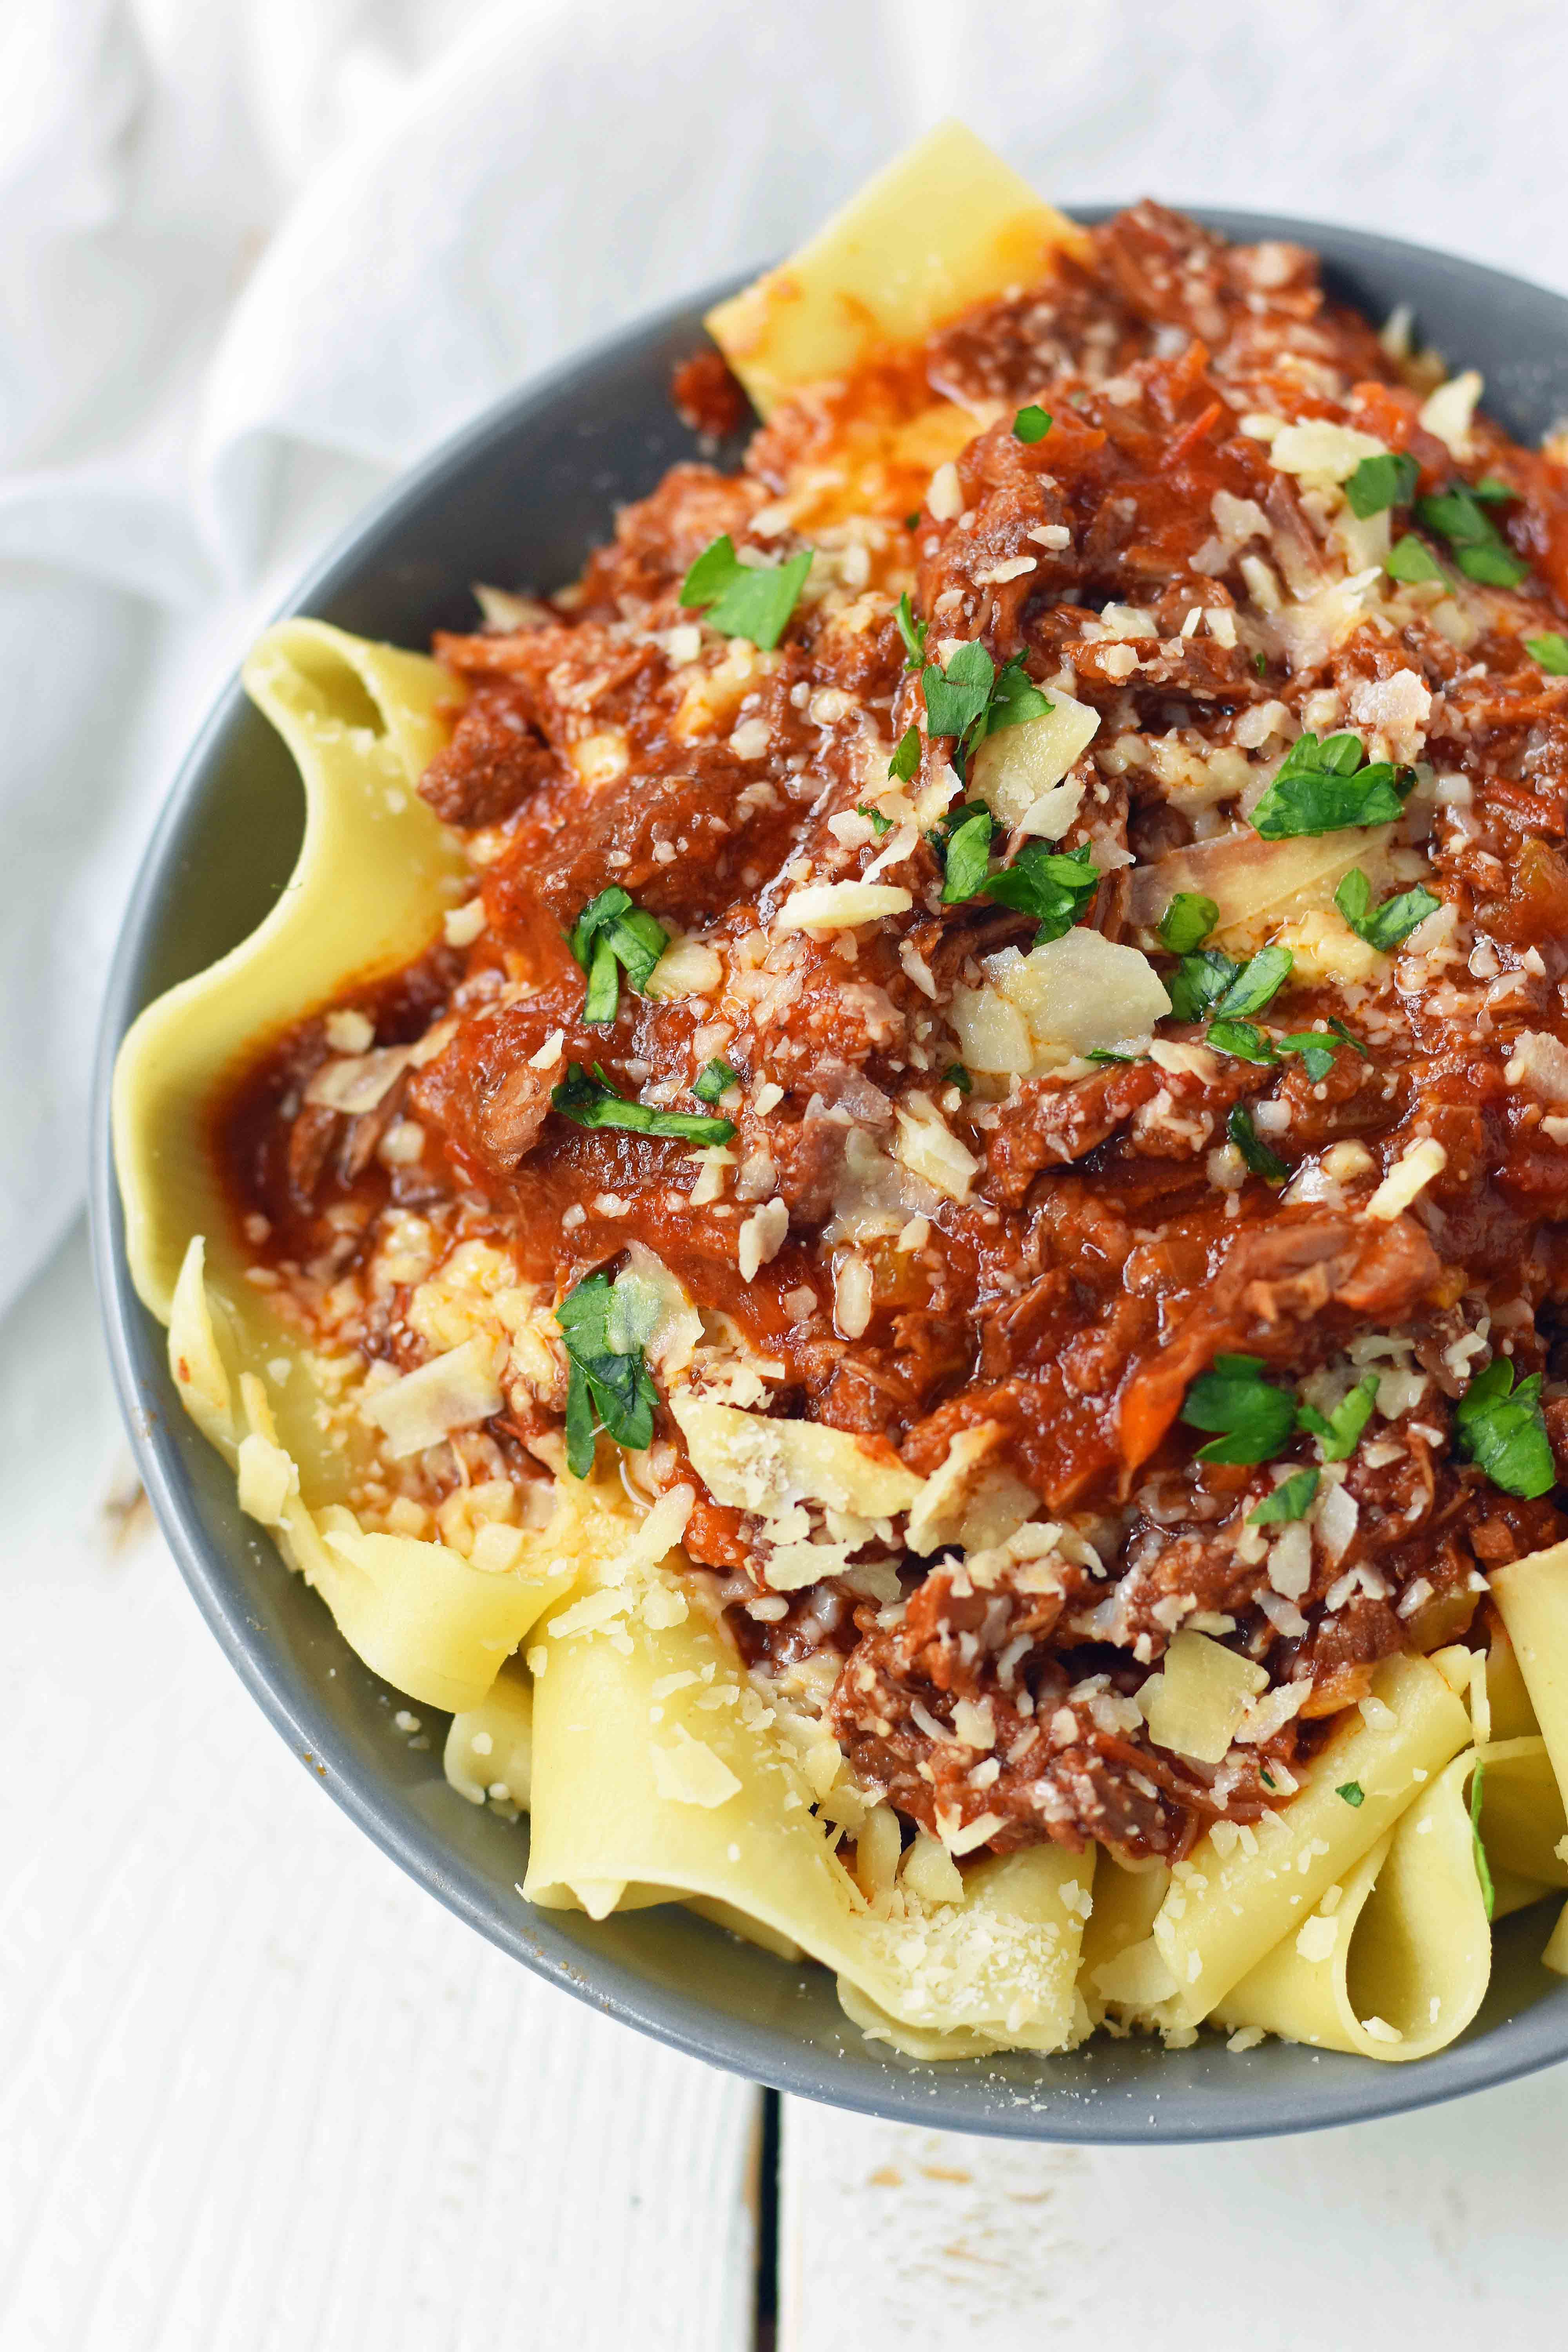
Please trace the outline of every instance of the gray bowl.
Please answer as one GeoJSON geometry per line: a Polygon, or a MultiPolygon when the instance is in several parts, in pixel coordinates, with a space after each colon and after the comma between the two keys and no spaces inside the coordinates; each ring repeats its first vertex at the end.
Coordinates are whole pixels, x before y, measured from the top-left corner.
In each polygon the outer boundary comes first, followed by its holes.
{"type": "MultiPolygon", "coordinates": [[[[301,790],[288,753],[234,680],[185,760],[137,881],[107,993],[97,1078],[91,1183],[96,1266],[119,1391],[149,1496],[194,1596],[242,1680],[308,1769],[361,1827],[439,1900],[531,1969],[605,2012],[710,2062],[812,2099],[963,2131],[1062,2141],[1199,2140],[1278,2133],[1385,2115],[1501,2082],[1568,2055],[1568,1985],[1538,1966],[1545,1923],[1539,1910],[1501,1927],[1489,2000],[1466,2035],[1439,2056],[1402,2067],[1272,2042],[1237,2056],[1212,2037],[1178,2054],[1141,2041],[1096,2040],[1077,2054],[1042,2060],[1025,2053],[933,2069],[865,2042],[841,2014],[826,1971],[787,1965],[671,1906],[595,1924],[521,1901],[527,1835],[448,1790],[438,1751],[413,1752],[390,1722],[399,1700],[341,1642],[325,1610],[236,1506],[233,1478],[176,1403],[162,1334],[130,1286],[109,1144],[110,1067],[122,1033],[149,1000],[224,952],[260,921],[289,875],[301,829],[301,790]]],[[[696,447],[668,401],[671,365],[702,345],[700,316],[723,287],[618,334],[505,401],[421,466],[360,520],[285,609],[423,649],[437,627],[470,625],[469,582],[551,586],[568,581],[610,527],[615,504],[650,490],[667,467],[696,447]]],[[[1568,300],[1489,269],[1370,235],[1261,215],[1205,215],[1233,238],[1298,237],[1324,255],[1332,289],[1379,320],[1400,300],[1449,360],[1483,368],[1489,410],[1528,442],[1568,412],[1568,300]]]]}

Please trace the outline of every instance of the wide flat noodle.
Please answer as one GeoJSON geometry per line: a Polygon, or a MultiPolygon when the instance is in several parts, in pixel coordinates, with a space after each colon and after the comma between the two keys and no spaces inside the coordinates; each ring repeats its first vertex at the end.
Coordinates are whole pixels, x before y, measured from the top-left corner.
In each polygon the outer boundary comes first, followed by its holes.
{"type": "MultiPolygon", "coordinates": [[[[573,1598],[554,1610],[529,1654],[535,1673],[532,1843],[525,1895],[542,1906],[604,1911],[624,1888],[716,1900],[824,1962],[875,2008],[874,2026],[982,2037],[989,2046],[1065,2047],[1079,2021],[1073,1991],[1092,1859],[1043,1853],[1024,1871],[977,1865],[965,1881],[965,1903],[929,1903],[900,1894],[879,1916],[835,1853],[830,1828],[813,1812],[814,1790],[795,1750],[745,1677],[728,1640],[693,1608],[676,1576],[638,1564],[623,1576],[616,1550],[627,1542],[626,1507],[587,1497],[578,1549],[590,1566],[573,1598]]],[[[967,2042],[945,2054],[971,2054],[967,2042]]]]}
{"type": "Polygon", "coordinates": [[[1467,1792],[1478,1757],[1468,1750],[1448,1764],[1346,1874],[1324,1891],[1312,1910],[1220,2000],[1213,2021],[1229,2029],[1256,2026],[1293,2040],[1384,2061],[1412,2061],[1444,2047],[1468,2025],[1485,1996],[1492,1964],[1490,1927],[1477,1865],[1467,1792]]]}
{"type": "Polygon", "coordinates": [[[1134,2021],[1178,2030],[1197,2025],[1280,1939],[1298,1927],[1327,1892],[1382,1838],[1435,1774],[1470,1742],[1469,1717],[1442,1675],[1423,1658],[1385,1660],[1374,1678],[1373,1694],[1393,1717],[1390,1727],[1370,1725],[1355,1712],[1308,1767],[1288,1807],[1247,1831],[1223,1824],[1178,1865],[1151,1935],[1153,1955],[1144,1954],[1143,2000],[1129,2006],[1134,2021]],[[1342,1788],[1360,1790],[1359,1802],[1340,1795],[1342,1788]],[[1152,1955],[1165,1965],[1162,1979],[1152,1955]]]}
{"type": "Polygon", "coordinates": [[[949,120],[882,170],[792,258],[709,313],[706,324],[763,416],[801,387],[844,375],[883,348],[914,345],[971,305],[1041,278],[1058,251],[1084,257],[1091,250],[1086,233],[1051,206],[962,124],[949,120]]]}

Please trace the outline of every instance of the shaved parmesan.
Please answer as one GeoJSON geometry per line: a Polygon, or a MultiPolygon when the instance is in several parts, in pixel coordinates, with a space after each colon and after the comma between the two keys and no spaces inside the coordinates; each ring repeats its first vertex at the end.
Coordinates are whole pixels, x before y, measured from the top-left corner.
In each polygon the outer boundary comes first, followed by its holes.
{"type": "Polygon", "coordinates": [[[1386,455],[1384,445],[1371,436],[1325,419],[1313,418],[1286,426],[1275,436],[1269,449],[1270,462],[1278,468],[1299,477],[1339,483],[1348,479],[1363,459],[1386,455]]]}
{"type": "Polygon", "coordinates": [[[360,1415],[384,1432],[387,1453],[396,1460],[439,1443],[456,1429],[476,1425],[501,1410],[502,1393],[495,1371],[496,1347],[489,1339],[478,1335],[388,1386],[360,1396],[360,1415]]]}
{"type": "Polygon", "coordinates": [[[890,885],[847,881],[804,887],[792,893],[775,915],[773,928],[780,931],[843,931],[910,910],[913,903],[910,890],[890,885]]]}
{"type": "Polygon", "coordinates": [[[1505,1078],[1510,1086],[1530,1087],[1542,1100],[1553,1105],[1568,1105],[1568,1047],[1550,1033],[1524,1031],[1514,1041],[1513,1049],[1505,1069],[1505,1078]]]}
{"type": "Polygon", "coordinates": [[[1062,793],[1063,781],[1100,730],[1100,713],[1054,688],[1049,694],[1052,709],[1039,717],[986,736],[973,757],[969,779],[972,789],[1003,824],[1050,838],[1061,838],[1083,798],[1081,786],[1062,793]]]}
{"type": "Polygon", "coordinates": [[[899,1883],[926,1904],[962,1903],[964,1890],[963,1876],[939,1841],[921,1830],[903,1861],[899,1883]]]}
{"type": "Polygon", "coordinates": [[[374,1109],[384,1097],[410,1061],[410,1050],[405,1046],[389,1046],[325,1063],[314,1075],[304,1091],[306,1103],[329,1108],[356,1117],[374,1109]]]}
{"type": "Polygon", "coordinates": [[[660,1798],[710,1811],[722,1805],[741,1790],[742,1782],[712,1748],[693,1737],[682,1727],[678,1727],[673,1746],[653,1745],[649,1750],[657,1792],[660,1798]]]}
{"type": "Polygon", "coordinates": [[[1419,414],[1418,422],[1424,429],[1443,442],[1456,458],[1463,461],[1471,456],[1470,425],[1484,383],[1479,372],[1468,369],[1437,387],[1428,397],[1419,414]]]}
{"type": "Polygon", "coordinates": [[[1434,1139],[1425,1139],[1411,1145],[1389,1171],[1364,1206],[1367,1217],[1390,1223],[1412,1204],[1418,1195],[1447,1166],[1447,1157],[1445,1148],[1434,1139]]]}
{"type": "Polygon", "coordinates": [[[674,938],[661,954],[647,981],[645,993],[662,1002],[716,992],[723,979],[723,966],[714,949],[695,938],[674,938]]]}
{"type": "Polygon", "coordinates": [[[1012,949],[984,961],[987,985],[979,990],[955,990],[952,1014],[969,1067],[1039,1075],[1066,1059],[1099,1049],[1140,1052],[1148,1046],[1156,1023],[1170,1014],[1170,1000],[1148,959],[1138,950],[1110,941],[1097,931],[1079,927],[1037,946],[1026,956],[1012,949]]]}
{"type": "Polygon", "coordinates": [[[1178,1632],[1167,1650],[1163,1673],[1149,1679],[1138,1696],[1153,1742],[1196,1761],[1217,1763],[1223,1759],[1250,1705],[1268,1684],[1267,1673],[1259,1666],[1199,1633],[1178,1632]]]}
{"type": "Polygon", "coordinates": [[[910,1508],[922,1482],[900,1462],[889,1444],[817,1423],[771,1419],[677,1390],[669,1401],[696,1469],[718,1501],[764,1517],[774,1517],[789,1504],[811,1502],[868,1518],[885,1517],[910,1508]]]}
{"type": "Polygon", "coordinates": [[[897,1113],[898,1136],[894,1146],[895,1157],[915,1174],[957,1202],[966,1202],[981,1163],[949,1129],[927,1097],[918,1093],[907,1098],[897,1113]]]}
{"type": "Polygon", "coordinates": [[[950,1442],[947,1458],[927,1479],[909,1516],[906,1539],[910,1549],[924,1556],[952,1545],[969,1552],[1003,1544],[1029,1518],[1037,1504],[1034,1493],[1008,1473],[988,1462],[1003,1433],[1000,1423],[989,1422],[959,1433],[950,1442]]]}
{"type": "Polygon", "coordinates": [[[1128,916],[1148,945],[1157,943],[1157,925],[1174,895],[1184,892],[1210,898],[1219,909],[1214,939],[1226,947],[1251,949],[1279,921],[1331,907],[1334,890],[1354,866],[1366,872],[1376,894],[1386,885],[1393,827],[1385,826],[1268,842],[1247,827],[1173,852],[1154,864],[1137,867],[1128,877],[1128,916]]]}

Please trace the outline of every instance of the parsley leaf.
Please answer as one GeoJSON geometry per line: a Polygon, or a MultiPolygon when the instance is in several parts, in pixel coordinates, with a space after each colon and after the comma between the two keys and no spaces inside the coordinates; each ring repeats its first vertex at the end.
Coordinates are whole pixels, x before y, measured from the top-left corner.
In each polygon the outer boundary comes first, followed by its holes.
{"type": "Polygon", "coordinates": [[[657,1395],[639,1343],[628,1349],[615,1344],[623,1335],[612,1329],[616,1305],[614,1286],[602,1272],[587,1277],[560,1301],[554,1318],[568,1356],[569,1376],[566,1424],[568,1466],[575,1477],[584,1478],[593,1466],[595,1428],[602,1426],[617,1444],[645,1451],[652,1441],[657,1395]]]}
{"type": "Polygon", "coordinates": [[[1242,964],[1214,1008],[1217,1014],[1228,1016],[1247,1015],[1264,1009],[1278,992],[1293,967],[1293,953],[1288,949],[1270,945],[1242,964]]]}
{"type": "Polygon", "coordinates": [[[1219,913],[1217,903],[1201,894],[1180,892],[1173,896],[1158,924],[1158,935],[1163,945],[1173,954],[1184,955],[1199,948],[1216,924],[1219,913]]]}
{"type": "Polygon", "coordinates": [[[1026,841],[1012,865],[993,875],[983,886],[986,897],[1037,920],[1035,945],[1062,936],[1077,923],[1093,899],[1101,877],[1088,843],[1067,854],[1056,850],[1041,840],[1026,841]]]}
{"type": "Polygon", "coordinates": [[[921,754],[921,740],[918,728],[911,726],[900,740],[889,763],[888,774],[900,782],[910,782],[918,772],[921,754]]]}
{"type": "MultiPolygon", "coordinates": [[[[1443,493],[1421,499],[1415,507],[1417,519],[1427,528],[1448,541],[1456,566],[1468,577],[1481,583],[1515,587],[1527,576],[1530,566],[1514,553],[1469,486],[1455,480],[1443,493]]],[[[1488,485],[1488,503],[1494,499],[1497,492],[1488,485]]]]}
{"type": "Polygon", "coordinates": [[[587,1129],[616,1128],[657,1137],[689,1139],[705,1145],[726,1143],[736,1131],[731,1120],[657,1109],[649,1105],[622,1097],[613,1090],[600,1065],[595,1064],[593,1077],[578,1064],[573,1063],[552,1094],[552,1106],[576,1123],[587,1129]]]}
{"type": "Polygon", "coordinates": [[[928,624],[914,617],[909,593],[906,590],[900,596],[895,611],[895,617],[905,651],[905,668],[918,668],[924,658],[924,650],[928,624]]]}
{"type": "Polygon", "coordinates": [[[1441,899],[1422,886],[1390,898],[1373,909],[1371,905],[1371,885],[1365,873],[1355,867],[1343,877],[1335,893],[1334,904],[1352,931],[1374,949],[1389,952],[1442,905],[1441,899]]]}
{"type": "Polygon", "coordinates": [[[1282,1482],[1247,1515],[1247,1524],[1256,1526],[1300,1520],[1310,1507],[1319,1485],[1320,1473],[1315,1467],[1309,1467],[1292,1475],[1282,1482]]]}
{"type": "Polygon", "coordinates": [[[1289,1172],[1288,1166],[1258,1135],[1250,1112],[1244,1104],[1237,1103],[1232,1109],[1226,1122],[1226,1132],[1251,1172],[1274,1184],[1284,1183],[1289,1172]]]}
{"type": "Polygon", "coordinates": [[[1273,1039],[1247,1020],[1217,1016],[1207,1030],[1205,1042],[1218,1052],[1258,1065],[1270,1064],[1279,1057],[1273,1039]]]}
{"type": "Polygon", "coordinates": [[[1568,639],[1560,633],[1552,632],[1524,640],[1526,649],[1542,670],[1553,676],[1568,676],[1568,639]]]}
{"type": "MultiPolygon", "coordinates": [[[[892,820],[875,808],[866,804],[857,804],[856,813],[865,818],[871,824],[874,835],[879,838],[882,837],[891,829],[892,820]]],[[[917,756],[918,760],[918,739],[917,735],[917,756]]]]}
{"type": "Polygon", "coordinates": [[[739,1074],[722,1058],[713,1058],[707,1063],[693,1082],[692,1092],[701,1101],[713,1105],[731,1087],[739,1084],[739,1074]]]}
{"type": "Polygon", "coordinates": [[[1055,706],[1031,681],[1020,659],[1010,660],[999,673],[984,646],[974,640],[957,648],[945,671],[931,663],[921,672],[930,735],[955,738],[953,765],[963,776],[969,755],[986,735],[1048,714],[1055,706]]]}
{"type": "Polygon", "coordinates": [[[1335,1019],[1330,1019],[1329,1034],[1317,1030],[1294,1033],[1275,1041],[1279,1055],[1299,1055],[1302,1057],[1309,1080],[1315,1084],[1328,1076],[1332,1067],[1336,1051],[1341,1045],[1348,1045],[1363,1058],[1369,1058],[1369,1048],[1335,1019]]]}
{"type": "Polygon", "coordinates": [[[975,896],[987,881],[990,865],[990,845],[994,824],[990,812],[984,804],[966,804],[942,829],[945,841],[943,904],[960,903],[975,896]]]}
{"type": "Polygon", "coordinates": [[[804,549],[780,565],[754,566],[741,563],[729,534],[722,534],[695,560],[680,590],[680,604],[687,609],[704,609],[707,624],[726,637],[744,637],[764,651],[775,648],[799,599],[813,561],[813,550],[804,549]]]}
{"type": "Polygon", "coordinates": [[[1476,1870],[1481,1891],[1486,1916],[1490,1921],[1495,1914],[1495,1889],[1480,1830],[1485,1766],[1478,1760],[1472,1774],[1469,1802],[1469,1816],[1476,1870]]]}
{"type": "Polygon", "coordinates": [[[1355,517],[1364,520],[1394,505],[1409,505],[1419,476],[1419,461],[1407,455],[1384,454],[1362,459],[1345,486],[1348,501],[1355,517]]]}
{"type": "Polygon", "coordinates": [[[1386,575],[1399,583],[1415,583],[1430,581],[1439,582],[1445,588],[1450,586],[1447,575],[1425,542],[1410,532],[1396,541],[1384,565],[1386,575]]]}
{"type": "Polygon", "coordinates": [[[1135,1066],[1142,1057],[1137,1054],[1122,1053],[1106,1048],[1091,1048],[1085,1057],[1090,1062],[1100,1065],[1135,1066]]]}
{"type": "Polygon", "coordinates": [[[1353,1452],[1374,1406],[1378,1385],[1376,1375],[1367,1375],[1353,1388],[1328,1417],[1309,1404],[1301,1404],[1299,1412],[1300,1425],[1318,1439],[1325,1461],[1346,1460],[1353,1452]]]}
{"type": "Polygon", "coordinates": [[[1550,1492],[1555,1483],[1555,1468],[1541,1405],[1542,1374],[1533,1374],[1515,1385],[1513,1364],[1500,1355],[1471,1381],[1454,1409],[1459,1451],[1503,1491],[1533,1499],[1550,1492]]]}
{"type": "Polygon", "coordinates": [[[1257,1464],[1278,1454],[1295,1431],[1296,1403],[1290,1393],[1264,1380],[1262,1360],[1244,1355],[1220,1355],[1210,1370],[1199,1376],[1189,1387],[1180,1415],[1184,1423],[1201,1430],[1223,1433],[1198,1450],[1198,1460],[1224,1464],[1257,1464]]]}
{"type": "Polygon", "coordinates": [[[595,897],[584,908],[567,940],[574,957],[589,976],[583,1018],[590,1024],[601,1024],[614,1020],[618,1003],[617,965],[624,969],[631,987],[642,994],[668,941],[668,934],[654,917],[637,907],[626,889],[613,885],[595,897]]]}
{"type": "Polygon", "coordinates": [[[1204,1019],[1234,982],[1241,969],[1236,961],[1217,950],[1211,949],[1183,956],[1168,982],[1173,1018],[1195,1023],[1204,1019]]]}
{"type": "Polygon", "coordinates": [[[1339,732],[1320,741],[1308,730],[1297,738],[1276,777],[1252,812],[1250,823],[1262,838],[1272,840],[1380,824],[1400,816],[1404,797],[1398,771],[1387,761],[1365,765],[1363,743],[1352,732],[1339,732]]]}
{"type": "Polygon", "coordinates": [[[1361,1783],[1352,1780],[1336,1788],[1335,1794],[1352,1808],[1358,1808],[1364,1802],[1364,1790],[1361,1783]]]}
{"type": "Polygon", "coordinates": [[[965,1096],[973,1091],[973,1079],[971,1074],[962,1063],[954,1062],[947,1066],[942,1075],[944,1083],[951,1084],[965,1096]]]}
{"type": "Polygon", "coordinates": [[[1488,504],[1504,503],[1520,499],[1522,494],[1495,477],[1489,476],[1470,487],[1470,495],[1476,499],[1488,504]]]}
{"type": "Polygon", "coordinates": [[[1013,430],[1016,439],[1026,445],[1037,444],[1044,438],[1050,429],[1053,418],[1037,404],[1030,404],[1019,409],[1015,417],[1013,430]]]}

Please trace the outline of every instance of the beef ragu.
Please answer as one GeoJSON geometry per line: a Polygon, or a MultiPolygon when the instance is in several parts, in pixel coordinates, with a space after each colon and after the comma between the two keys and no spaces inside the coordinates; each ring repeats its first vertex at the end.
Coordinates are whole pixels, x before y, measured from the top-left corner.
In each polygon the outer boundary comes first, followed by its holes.
{"type": "MultiPolygon", "coordinates": [[[[1048,1840],[1174,1858],[1216,1817],[1245,1823],[1289,1797],[1298,1767],[1390,1652],[1482,1637],[1488,1570],[1560,1538],[1568,1394],[1557,1379],[1568,1187],[1568,470],[1474,414],[1474,394],[1324,298],[1312,256],[1281,244],[1237,248],[1149,203],[1093,232],[1093,259],[967,315],[929,341],[777,409],[734,477],[686,463],[627,510],[577,585],[532,600],[489,594],[485,627],[437,641],[454,678],[452,735],[422,789],[469,852],[475,893],[416,970],[310,1023],[246,1074],[225,1111],[221,1142],[260,1284],[367,1396],[481,1328],[500,1329],[499,1411],[363,1475],[348,1497],[363,1525],[470,1543],[487,1517],[528,1522],[592,1437],[642,1496],[690,1485],[689,1570],[761,1682],[826,1719],[861,1786],[963,1852],[1048,1840]],[[749,1481],[669,1399],[678,1359],[686,1396],[861,1436],[865,1462],[927,1482],[912,1507],[749,1481]],[[1222,1754],[1197,1757],[1159,1737],[1172,1645],[1198,1638],[1263,1670],[1222,1754]],[[968,419],[934,472],[894,428],[942,399],[968,419]],[[681,1328],[605,1314],[584,1283],[630,1272],[681,1328]]],[[[699,420],[729,423],[734,387],[707,361],[680,387],[699,420]]]]}

